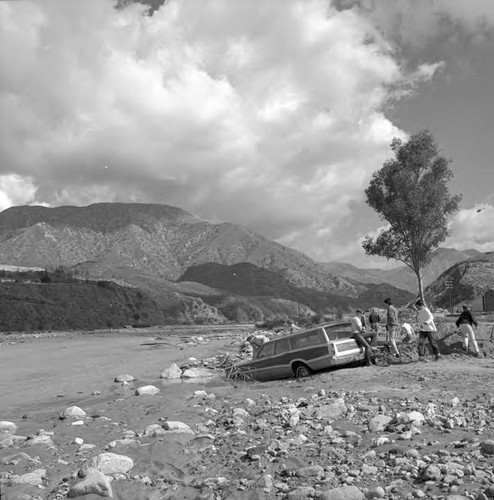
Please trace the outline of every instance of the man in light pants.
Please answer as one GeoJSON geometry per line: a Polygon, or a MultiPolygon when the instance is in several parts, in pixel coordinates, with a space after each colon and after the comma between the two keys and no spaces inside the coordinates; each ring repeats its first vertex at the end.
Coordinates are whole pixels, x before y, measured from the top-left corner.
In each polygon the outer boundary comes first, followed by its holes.
{"type": "Polygon", "coordinates": [[[474,355],[479,358],[480,354],[480,351],[478,346],[473,328],[473,325],[478,328],[478,324],[473,316],[469,307],[463,304],[463,310],[456,322],[456,326],[459,327],[463,335],[463,350],[467,353],[469,344],[469,340],[474,351],[474,355]]]}

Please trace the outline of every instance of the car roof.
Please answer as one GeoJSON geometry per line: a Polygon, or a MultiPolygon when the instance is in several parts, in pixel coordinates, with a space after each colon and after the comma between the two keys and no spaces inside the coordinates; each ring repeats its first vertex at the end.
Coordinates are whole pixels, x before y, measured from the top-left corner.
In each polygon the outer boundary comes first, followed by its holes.
{"type": "MultiPolygon", "coordinates": [[[[334,327],[339,325],[344,326],[342,325],[347,325],[351,322],[347,321],[333,321],[326,323],[312,326],[312,327],[301,330],[299,330],[275,337],[265,342],[263,345],[281,340],[282,339],[290,338],[308,333],[314,331],[319,330],[322,328],[333,326],[334,327]]],[[[345,340],[344,338],[339,340],[345,340]]]]}

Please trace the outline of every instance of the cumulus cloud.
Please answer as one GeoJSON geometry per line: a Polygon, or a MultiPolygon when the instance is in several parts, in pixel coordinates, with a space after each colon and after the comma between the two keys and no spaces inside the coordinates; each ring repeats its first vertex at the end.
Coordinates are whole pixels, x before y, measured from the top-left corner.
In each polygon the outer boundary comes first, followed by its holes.
{"type": "Polygon", "coordinates": [[[392,48],[370,20],[353,10],[338,10],[323,0],[253,0],[248,2],[169,0],[151,16],[144,16],[145,8],[136,4],[117,11],[110,0],[26,0],[22,2],[0,2],[3,42],[0,47],[0,115],[9,119],[2,121],[0,175],[23,186],[22,196],[10,196],[9,186],[0,183],[3,206],[20,203],[68,204],[81,205],[101,201],[158,202],[182,207],[203,218],[241,223],[312,255],[331,257],[334,231],[346,220],[372,174],[388,155],[391,138],[405,135],[383,114],[383,107],[398,89],[432,78],[442,63],[423,65],[406,74],[392,48]]]}
{"type": "Polygon", "coordinates": [[[452,234],[447,243],[448,246],[455,248],[459,250],[476,249],[483,252],[494,251],[494,204],[486,203],[488,204],[477,205],[471,208],[463,209],[458,212],[451,223],[452,234]]]}

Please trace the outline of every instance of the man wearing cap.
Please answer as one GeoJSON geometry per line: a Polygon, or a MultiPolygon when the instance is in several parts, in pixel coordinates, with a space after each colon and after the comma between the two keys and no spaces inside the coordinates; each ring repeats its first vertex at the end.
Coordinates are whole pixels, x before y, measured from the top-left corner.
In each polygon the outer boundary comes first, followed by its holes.
{"type": "Polygon", "coordinates": [[[391,298],[387,298],[384,300],[387,310],[387,324],[386,322],[387,337],[386,341],[388,346],[391,350],[391,352],[395,357],[399,358],[400,354],[396,344],[396,337],[399,330],[400,326],[397,309],[393,306],[391,298]]]}
{"type": "Polygon", "coordinates": [[[478,324],[473,316],[470,309],[467,305],[463,305],[463,310],[462,312],[456,321],[456,326],[459,327],[463,335],[463,349],[466,353],[468,351],[469,339],[473,348],[475,357],[480,357],[480,351],[478,346],[473,328],[473,325],[478,328],[478,324]]]}

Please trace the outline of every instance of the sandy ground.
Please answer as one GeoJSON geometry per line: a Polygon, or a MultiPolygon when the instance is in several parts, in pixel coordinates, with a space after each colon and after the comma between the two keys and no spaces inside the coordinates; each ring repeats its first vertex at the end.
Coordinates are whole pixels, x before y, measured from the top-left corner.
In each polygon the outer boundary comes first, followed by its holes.
{"type": "MultiPolygon", "coordinates": [[[[451,341],[441,362],[396,364],[385,367],[359,367],[326,372],[300,381],[234,382],[219,376],[208,379],[170,382],[159,379],[160,373],[173,362],[184,363],[190,357],[204,359],[225,351],[235,352],[252,327],[236,329],[126,332],[18,340],[14,343],[4,342],[0,345],[0,420],[17,424],[16,435],[33,436],[42,429],[53,433],[53,448],[43,444],[29,446],[24,442],[0,450],[1,499],[64,499],[70,486],[80,480],[76,474],[91,458],[107,450],[133,458],[134,466],[130,472],[116,476],[112,482],[113,497],[122,500],[186,499],[323,498],[324,488],[355,486],[369,498],[446,498],[454,494],[476,499],[481,492],[494,493],[494,455],[478,456],[481,443],[494,437],[494,361],[491,342],[481,342],[488,355],[479,359],[465,354],[451,341]],[[422,465],[412,465],[420,471],[400,476],[386,460],[394,443],[404,443],[433,463],[454,452],[454,442],[468,442],[468,453],[459,462],[474,463],[477,473],[453,482],[419,480],[422,465]],[[368,433],[368,421],[373,414],[395,415],[401,411],[419,410],[425,414],[431,403],[437,408],[439,424],[434,419],[420,434],[405,442],[391,432],[387,428],[390,446],[378,450],[373,476],[351,475],[348,468],[362,469],[362,456],[375,448],[376,434],[368,433]],[[179,434],[145,436],[145,428],[168,421],[182,421],[195,431],[195,435],[179,434]],[[73,426],[71,420],[59,420],[59,412],[72,404],[81,407],[87,415],[82,426],[73,426]],[[345,411],[326,421],[326,428],[314,420],[318,408],[343,403],[345,411]],[[14,479],[41,468],[45,471],[39,485],[19,484],[14,479]],[[149,383],[161,389],[155,396],[135,396],[135,388],[149,383]],[[112,380],[124,372],[139,379],[126,388],[112,380]],[[305,477],[299,470],[320,464],[323,472],[305,477]],[[301,421],[293,426],[285,418],[299,411],[301,421]],[[19,452],[28,453],[30,460],[8,461],[19,452]],[[76,437],[95,447],[84,450],[74,442],[76,437]],[[133,435],[129,442],[110,446],[111,442],[133,435]],[[248,416],[234,415],[237,408],[247,409],[248,416]],[[334,434],[325,435],[329,424],[334,434]],[[156,345],[148,345],[152,339],[158,339],[156,345]],[[266,447],[274,441],[272,452],[266,447]],[[457,424],[446,425],[448,418],[457,424]],[[460,424],[459,415],[467,419],[460,424]],[[190,343],[192,333],[197,339],[190,343]]],[[[95,500],[102,496],[88,495],[79,498],[95,500]]]]}

